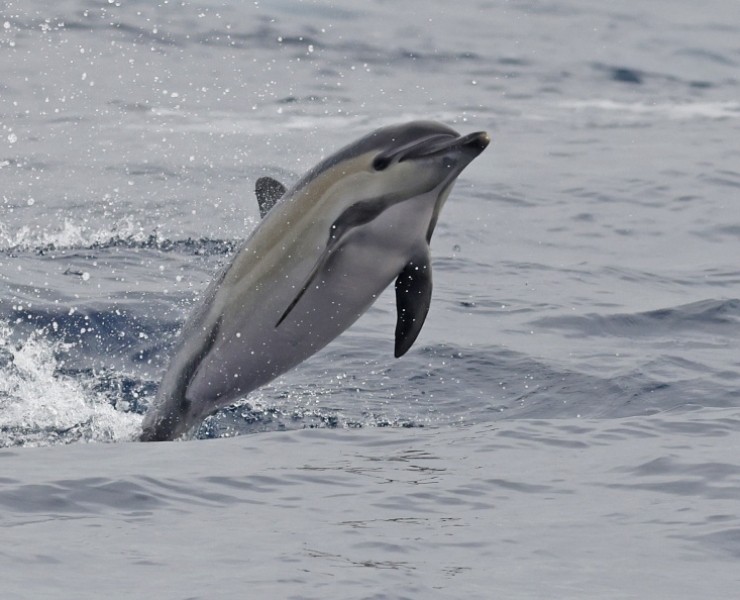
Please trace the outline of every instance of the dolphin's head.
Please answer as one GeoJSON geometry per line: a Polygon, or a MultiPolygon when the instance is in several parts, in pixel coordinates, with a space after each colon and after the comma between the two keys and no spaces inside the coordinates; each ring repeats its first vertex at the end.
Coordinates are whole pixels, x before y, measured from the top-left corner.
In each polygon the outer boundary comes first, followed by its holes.
{"type": "Polygon", "coordinates": [[[490,141],[489,135],[485,132],[477,132],[462,136],[454,130],[442,124],[430,121],[416,121],[407,124],[382,128],[367,136],[366,140],[373,143],[368,153],[372,159],[370,166],[373,172],[388,175],[397,173],[402,178],[408,175],[413,175],[419,185],[424,187],[433,182],[432,188],[441,183],[451,181],[476,157],[486,148],[490,141]]]}
{"type": "Polygon", "coordinates": [[[405,124],[383,127],[344,147],[315,166],[293,189],[298,191],[321,181],[320,187],[324,189],[333,187],[337,198],[343,198],[343,203],[383,196],[391,190],[397,201],[431,191],[436,188],[448,189],[463,169],[486,148],[491,139],[486,132],[477,132],[462,136],[450,127],[433,121],[414,121],[405,124]]]}

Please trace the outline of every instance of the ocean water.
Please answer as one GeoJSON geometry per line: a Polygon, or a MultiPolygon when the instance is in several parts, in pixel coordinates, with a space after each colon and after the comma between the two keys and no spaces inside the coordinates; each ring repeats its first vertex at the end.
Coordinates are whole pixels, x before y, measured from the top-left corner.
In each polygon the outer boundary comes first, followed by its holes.
{"type": "Polygon", "coordinates": [[[3,3],[0,34],[0,571],[4,598],[276,598],[733,598],[740,583],[740,133],[740,3],[679,0],[599,5],[581,0],[557,2],[268,2],[30,1],[3,3]],[[143,413],[154,395],[179,328],[206,284],[260,219],[252,186],[262,174],[290,183],[331,151],[381,125],[421,118],[443,121],[463,133],[487,129],[493,143],[459,178],[432,240],[435,287],[430,315],[413,349],[400,360],[392,358],[395,300],[389,292],[352,328],[300,367],[203,423],[190,442],[135,444],[143,413]]]}

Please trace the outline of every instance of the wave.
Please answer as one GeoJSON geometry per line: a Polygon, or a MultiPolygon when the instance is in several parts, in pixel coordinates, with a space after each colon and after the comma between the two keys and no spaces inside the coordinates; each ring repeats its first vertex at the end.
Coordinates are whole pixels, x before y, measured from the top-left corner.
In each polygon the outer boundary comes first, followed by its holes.
{"type": "Polygon", "coordinates": [[[232,253],[240,242],[239,240],[200,238],[170,239],[163,237],[157,232],[147,232],[130,222],[124,222],[111,228],[95,229],[66,220],[59,228],[39,230],[24,226],[14,231],[0,223],[0,253],[7,255],[30,254],[41,256],[56,252],[87,250],[98,250],[112,248],[141,249],[153,249],[164,252],[177,252],[188,255],[226,255],[232,253]]]}
{"type": "Polygon", "coordinates": [[[675,103],[661,102],[656,103],[634,102],[622,102],[609,99],[593,99],[589,100],[570,100],[561,102],[560,106],[567,109],[590,110],[595,110],[633,116],[648,116],[656,118],[662,117],[672,120],[715,119],[740,118],[740,102],[734,101],[694,102],[679,102],[675,103]]]}
{"type": "Polygon", "coordinates": [[[709,299],[683,305],[631,314],[623,313],[609,315],[559,316],[545,317],[532,321],[533,325],[573,331],[576,336],[599,336],[634,337],[663,336],[667,333],[685,332],[689,330],[697,330],[705,333],[711,331],[728,336],[731,329],[736,329],[740,335],[740,299],[709,299]]]}
{"type": "MultiPolygon", "coordinates": [[[[192,435],[197,439],[230,437],[261,432],[308,428],[441,427],[469,425],[501,420],[583,418],[609,419],[715,406],[737,406],[737,396],[727,386],[695,374],[693,366],[679,365],[675,370],[686,377],[659,377],[668,366],[665,360],[600,376],[580,372],[574,364],[559,365],[496,346],[471,348],[447,344],[422,346],[402,362],[374,362],[374,354],[347,339],[319,356],[244,399],[208,418],[192,435]]],[[[0,325],[0,446],[61,444],[84,441],[129,441],[139,433],[141,417],[156,393],[157,380],[134,367],[131,375],[111,368],[91,368],[73,357],[78,348],[55,340],[40,329],[19,342],[12,342],[10,327],[0,325]]]]}

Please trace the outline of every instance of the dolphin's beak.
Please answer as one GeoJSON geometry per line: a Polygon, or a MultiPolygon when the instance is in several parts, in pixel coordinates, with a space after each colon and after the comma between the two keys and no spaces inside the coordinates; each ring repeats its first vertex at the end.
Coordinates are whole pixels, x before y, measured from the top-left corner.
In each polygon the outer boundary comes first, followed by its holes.
{"type": "Polygon", "coordinates": [[[483,151],[489,144],[491,140],[490,135],[484,131],[477,132],[461,137],[458,141],[459,145],[464,148],[469,149],[474,151],[476,155],[483,151]]]}
{"type": "Polygon", "coordinates": [[[490,137],[488,133],[481,131],[462,136],[439,135],[431,136],[420,141],[412,146],[401,149],[400,154],[399,162],[441,154],[458,148],[473,152],[475,157],[486,148],[490,142],[490,137]]]}

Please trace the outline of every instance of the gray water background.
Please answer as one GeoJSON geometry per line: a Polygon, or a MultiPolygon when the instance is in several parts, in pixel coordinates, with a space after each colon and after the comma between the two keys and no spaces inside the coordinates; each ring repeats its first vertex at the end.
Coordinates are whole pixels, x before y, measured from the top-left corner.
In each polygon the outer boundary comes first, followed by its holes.
{"type": "Polygon", "coordinates": [[[315,598],[550,598],[733,598],[740,580],[739,425],[740,243],[740,4],[731,1],[598,4],[586,2],[350,3],[69,2],[5,2],[0,23],[0,378],[1,578],[8,598],[135,597],[155,593],[164,598],[273,597],[315,598]],[[326,154],[379,126],[418,118],[438,119],[464,132],[486,129],[494,142],[459,179],[432,241],[435,288],[432,309],[416,346],[401,360],[392,359],[393,297],[388,293],[347,333],[296,370],[205,423],[196,437],[225,439],[159,445],[78,443],[134,440],[179,327],[199,293],[259,218],[252,185],[261,174],[291,182],[326,154]]]}

